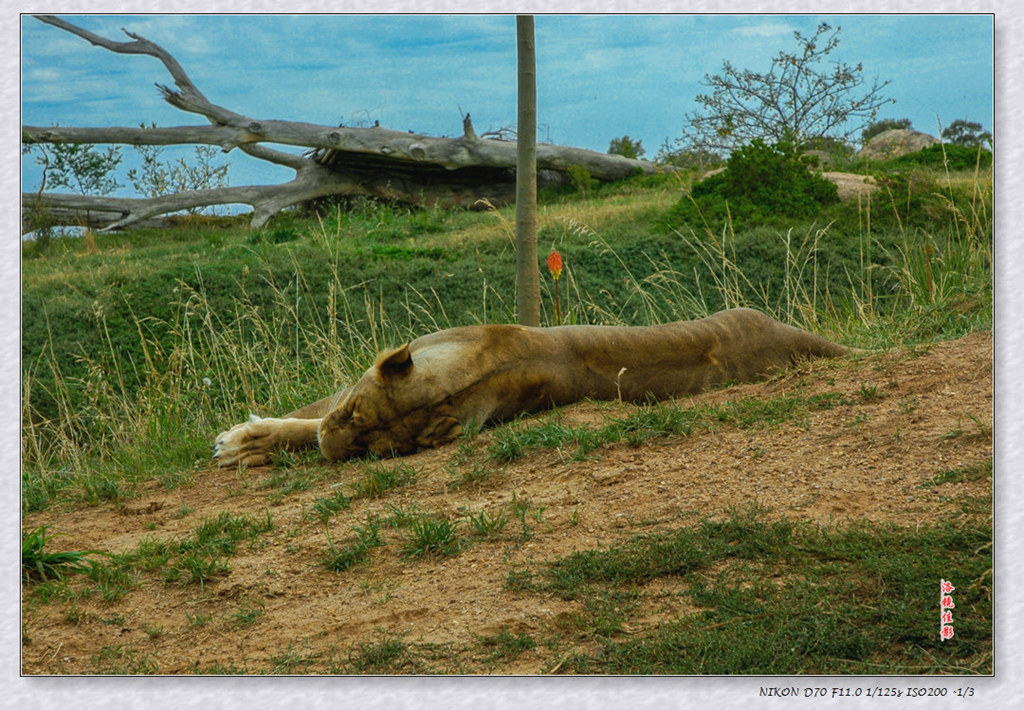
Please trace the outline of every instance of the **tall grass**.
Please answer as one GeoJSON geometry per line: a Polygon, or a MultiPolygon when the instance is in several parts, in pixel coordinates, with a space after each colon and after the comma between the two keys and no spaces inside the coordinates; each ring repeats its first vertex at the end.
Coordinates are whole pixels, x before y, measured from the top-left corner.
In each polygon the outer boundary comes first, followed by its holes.
{"type": "MultiPolygon", "coordinates": [[[[22,419],[23,505],[26,510],[41,510],[60,497],[96,502],[130,495],[137,482],[155,476],[171,488],[207,466],[211,437],[252,412],[276,416],[323,396],[361,375],[381,349],[466,320],[466,314],[451,316],[438,292],[408,287],[397,297],[373,281],[345,281],[346,267],[361,234],[374,245],[383,240],[401,250],[405,233],[428,229],[434,244],[442,244],[449,225],[446,216],[412,218],[375,208],[353,218],[342,214],[295,223],[330,278],[313,283],[309,252],[292,252],[288,278],[247,265],[240,269],[229,297],[213,292],[204,279],[204,267],[196,266],[194,278],[173,284],[171,315],[163,318],[135,312],[127,297],[132,332],[115,334],[103,307],[95,304],[90,315],[103,347],[98,352],[77,352],[77,375],[70,374],[59,324],[50,324],[40,356],[24,363],[22,419]],[[43,389],[54,409],[45,413],[33,409],[36,389],[43,389]]],[[[614,219],[584,224],[579,208],[548,207],[542,227],[550,237],[611,260],[621,288],[590,290],[570,260],[563,273],[565,322],[642,324],[700,317],[721,307],[752,306],[789,322],[868,347],[948,335],[991,323],[992,203],[986,176],[949,176],[933,183],[940,197],[926,228],[909,226],[908,196],[892,192],[861,205],[856,216],[861,266],[844,274],[846,287],[839,291],[823,247],[840,238],[833,223],[805,225],[757,237],[782,241],[781,279],[771,283],[750,274],[740,237],[728,223],[719,231],[702,224],[675,230],[694,259],[684,268],[665,253],[624,256],[628,244],[619,234],[631,211],[648,210],[642,191],[624,208],[618,195],[614,219]],[[879,209],[889,210],[898,234],[879,232],[879,209]]],[[[497,291],[484,274],[471,322],[508,321],[511,296],[497,291]]],[[[486,214],[470,218],[470,230],[495,219],[486,214]]]]}
{"type": "MultiPolygon", "coordinates": [[[[778,282],[754,281],[741,264],[737,235],[729,219],[717,233],[706,223],[675,232],[700,260],[692,274],[681,274],[664,262],[636,288],[650,300],[657,291],[666,296],[661,300],[682,305],[680,311],[705,315],[719,307],[757,307],[779,319],[798,326],[841,336],[896,326],[897,331],[916,320],[932,321],[945,308],[980,310],[979,321],[991,320],[992,274],[992,191],[982,188],[986,178],[979,173],[960,179],[970,190],[954,189],[956,179],[947,172],[942,185],[928,177],[924,187],[938,199],[921,209],[929,210],[929,227],[910,226],[912,182],[906,181],[906,195],[897,195],[887,186],[875,200],[857,200],[859,270],[845,270],[845,289],[832,291],[831,264],[823,256],[823,245],[843,239],[833,233],[834,219],[822,225],[809,224],[800,232],[793,228],[771,236],[782,244],[783,276],[778,282]],[[872,209],[890,212],[884,228],[872,227],[872,209]]],[[[925,336],[907,331],[911,338],[925,336]]]]}
{"type": "MultiPolygon", "coordinates": [[[[312,401],[357,378],[373,361],[379,350],[451,324],[428,294],[411,293],[399,304],[387,301],[367,283],[345,286],[341,281],[337,235],[331,235],[322,224],[312,233],[336,274],[325,292],[317,292],[305,281],[302,264],[294,262],[294,279],[286,285],[269,282],[273,303],[263,307],[250,297],[243,275],[227,311],[214,306],[197,266],[198,287],[179,282],[173,290],[173,316],[168,321],[131,314],[142,361],[122,357],[120,344],[105,336],[103,353],[78,356],[87,373],[85,377],[68,377],[50,348],[23,372],[22,423],[23,496],[27,510],[41,509],[68,488],[73,496],[92,502],[128,495],[137,482],[155,475],[171,486],[180,480],[180,473],[205,467],[212,436],[253,411],[278,415],[312,401]],[[54,387],[47,393],[56,404],[56,416],[44,417],[32,409],[32,389],[38,385],[40,370],[47,370],[54,387]],[[299,304],[308,299],[316,305],[300,312],[299,304]]],[[[97,309],[94,327],[107,334],[106,315],[97,309]]],[[[61,336],[50,331],[51,343],[61,336]]]]}

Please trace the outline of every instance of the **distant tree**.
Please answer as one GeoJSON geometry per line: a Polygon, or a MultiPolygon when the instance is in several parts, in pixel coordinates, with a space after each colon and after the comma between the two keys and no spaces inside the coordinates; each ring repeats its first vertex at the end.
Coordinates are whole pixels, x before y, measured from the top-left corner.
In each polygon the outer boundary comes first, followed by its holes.
{"type": "Polygon", "coordinates": [[[703,170],[723,164],[724,160],[722,155],[681,139],[675,139],[674,146],[667,139],[660,147],[655,159],[656,162],[685,169],[694,169],[703,170]]]}
{"type": "Polygon", "coordinates": [[[906,118],[902,119],[885,119],[869,123],[863,130],[861,134],[861,144],[865,145],[874,137],[888,130],[911,129],[911,120],[906,118]]]}
{"type": "Polygon", "coordinates": [[[621,155],[628,158],[635,159],[641,158],[645,154],[645,150],[642,146],[642,141],[634,141],[627,135],[620,138],[615,138],[611,140],[608,151],[609,154],[614,154],[621,155]]]}
{"type": "Polygon", "coordinates": [[[990,149],[993,145],[993,138],[990,132],[983,130],[982,124],[963,120],[956,120],[942,131],[941,137],[947,142],[957,145],[972,147],[984,147],[987,145],[990,149]]]}
{"type": "Polygon", "coordinates": [[[711,94],[699,94],[695,100],[704,111],[687,117],[690,126],[683,131],[695,144],[705,148],[729,151],[759,138],[771,144],[786,140],[800,146],[815,138],[826,136],[846,140],[861,128],[862,122],[873,120],[882,106],[893,102],[883,96],[883,89],[890,83],[876,80],[868,85],[862,76],[863,67],[859,63],[853,66],[836,61],[820,67],[838,45],[840,28],[821,23],[811,38],[794,31],[798,47],[796,52],[781,52],[772,60],[768,72],[760,73],[735,67],[727,61],[723,63],[723,73],[705,77],[704,85],[711,89],[711,94]]]}

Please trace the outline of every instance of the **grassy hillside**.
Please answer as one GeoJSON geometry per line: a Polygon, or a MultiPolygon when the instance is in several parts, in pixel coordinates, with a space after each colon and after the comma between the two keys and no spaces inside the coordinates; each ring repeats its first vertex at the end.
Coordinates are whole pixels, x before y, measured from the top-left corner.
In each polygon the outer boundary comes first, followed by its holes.
{"type": "MultiPolygon", "coordinates": [[[[23,250],[22,314],[24,506],[41,509],[58,499],[104,500],[130,492],[136,481],[156,475],[170,487],[206,460],[211,435],[250,412],[279,413],[329,392],[370,365],[376,351],[433,330],[460,324],[512,321],[514,308],[512,210],[413,212],[367,202],[310,214],[285,214],[257,233],[239,223],[186,222],[174,229],[95,235],[95,250],[79,239],[54,239],[45,250],[29,243],[23,250]]],[[[882,187],[870,201],[834,204],[807,218],[732,221],[727,208],[710,215],[692,211],[688,181],[674,176],[633,180],[580,193],[549,194],[542,200],[539,239],[542,255],[557,247],[565,257],[561,311],[571,322],[641,324],[699,317],[724,307],[750,305],[838,340],[870,348],[953,338],[991,325],[991,179],[989,171],[955,173],[912,165],[887,167],[878,174],[882,187]]],[[[551,280],[544,277],[544,319],[552,318],[551,280]]]]}

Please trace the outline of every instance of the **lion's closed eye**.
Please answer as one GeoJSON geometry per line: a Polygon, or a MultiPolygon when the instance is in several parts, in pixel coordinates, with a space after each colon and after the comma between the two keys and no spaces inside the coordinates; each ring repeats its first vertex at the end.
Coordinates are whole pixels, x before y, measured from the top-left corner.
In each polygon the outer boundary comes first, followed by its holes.
{"type": "Polygon", "coordinates": [[[436,447],[450,442],[456,438],[461,433],[462,428],[457,419],[450,416],[446,416],[433,420],[416,438],[417,444],[421,446],[431,446],[436,447]]]}

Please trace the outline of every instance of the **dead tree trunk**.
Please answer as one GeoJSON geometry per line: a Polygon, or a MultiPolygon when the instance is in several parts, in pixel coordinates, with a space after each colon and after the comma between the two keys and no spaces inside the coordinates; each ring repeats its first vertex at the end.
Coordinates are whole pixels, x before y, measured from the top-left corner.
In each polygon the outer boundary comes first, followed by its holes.
{"type": "MultiPolygon", "coordinates": [[[[472,206],[482,199],[498,204],[514,200],[517,142],[478,138],[467,113],[461,137],[449,139],[373,127],[333,127],[305,123],[250,118],[211,103],[194,85],[178,62],[158,44],[125,30],[131,41],[114,42],[53,16],[38,16],[39,20],[69,32],[114,53],[147,55],[161,60],[177,87],[157,86],[166,101],[180,110],[203,116],[211,125],[154,128],[101,127],[22,127],[22,143],[92,143],[142,145],[206,144],[219,146],[225,153],[237,149],[253,157],[293,169],[296,177],[285,184],[208,189],[149,198],[118,198],[67,194],[27,192],[22,195],[23,214],[44,214],[56,224],[83,224],[87,214],[93,225],[107,230],[121,228],[192,207],[245,203],[253,207],[251,225],[260,227],[283,208],[326,195],[365,196],[423,206],[472,206]],[[301,155],[268,148],[264,142],[309,148],[301,155]]],[[[565,146],[537,145],[537,169],[562,176],[573,166],[583,167],[595,180],[616,181],[635,173],[654,173],[658,168],[647,162],[565,146]]]]}

